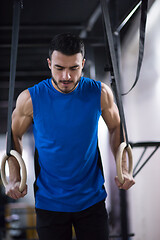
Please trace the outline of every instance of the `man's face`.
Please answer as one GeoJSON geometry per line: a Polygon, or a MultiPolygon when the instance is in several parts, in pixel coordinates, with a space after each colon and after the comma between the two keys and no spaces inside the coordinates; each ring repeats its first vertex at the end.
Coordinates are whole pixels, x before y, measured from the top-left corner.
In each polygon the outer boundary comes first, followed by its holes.
{"type": "Polygon", "coordinates": [[[54,88],[63,93],[67,93],[71,92],[76,88],[79,81],[81,77],[83,66],[84,68],[85,58],[84,60],[81,53],[79,53],[69,56],[65,55],[60,52],[55,50],[52,54],[51,59],[47,59],[49,68],[50,68],[52,76],[52,83],[54,87],[54,88]]]}

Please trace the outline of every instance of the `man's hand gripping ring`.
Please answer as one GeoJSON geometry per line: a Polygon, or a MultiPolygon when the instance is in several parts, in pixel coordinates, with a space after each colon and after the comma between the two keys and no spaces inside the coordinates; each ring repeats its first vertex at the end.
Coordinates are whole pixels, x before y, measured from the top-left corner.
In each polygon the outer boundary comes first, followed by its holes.
{"type": "MultiPolygon", "coordinates": [[[[17,151],[13,150],[11,150],[10,153],[10,155],[15,157],[17,160],[20,166],[21,172],[21,180],[19,188],[20,193],[21,191],[22,193],[24,189],[25,189],[27,177],[26,167],[24,161],[21,156],[17,151]]],[[[6,160],[10,157],[5,154],[2,159],[1,168],[1,176],[3,184],[5,187],[9,184],[8,183],[6,179],[5,167],[6,161],[6,160]]]]}
{"type": "Polygon", "coordinates": [[[132,150],[130,145],[127,146],[126,142],[122,142],[119,147],[117,153],[116,158],[116,162],[117,174],[119,182],[122,184],[124,183],[124,178],[122,170],[122,159],[124,150],[126,150],[126,151],[128,155],[129,164],[128,171],[128,172],[131,176],[133,173],[133,163],[132,150]]]}

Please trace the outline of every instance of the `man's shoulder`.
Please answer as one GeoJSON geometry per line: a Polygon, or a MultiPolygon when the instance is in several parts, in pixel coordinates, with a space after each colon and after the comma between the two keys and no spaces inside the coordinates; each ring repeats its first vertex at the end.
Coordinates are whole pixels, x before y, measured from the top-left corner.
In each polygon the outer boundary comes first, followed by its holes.
{"type": "Polygon", "coordinates": [[[22,112],[24,115],[28,115],[28,112],[32,112],[32,102],[30,94],[27,88],[26,90],[25,90],[22,92],[20,94],[17,99],[16,105],[16,109],[17,107],[21,113],[22,112]]]}
{"type": "Polygon", "coordinates": [[[19,94],[21,95],[19,95],[17,100],[23,102],[24,102],[28,101],[31,97],[28,89],[26,89],[19,94]]]}
{"type": "Polygon", "coordinates": [[[103,83],[102,82],[101,89],[101,100],[102,110],[103,108],[103,107],[111,104],[112,101],[113,103],[113,95],[112,91],[109,86],[103,83]]]}
{"type": "Polygon", "coordinates": [[[104,95],[113,95],[112,91],[110,87],[104,83],[101,83],[101,93],[104,95]]]}

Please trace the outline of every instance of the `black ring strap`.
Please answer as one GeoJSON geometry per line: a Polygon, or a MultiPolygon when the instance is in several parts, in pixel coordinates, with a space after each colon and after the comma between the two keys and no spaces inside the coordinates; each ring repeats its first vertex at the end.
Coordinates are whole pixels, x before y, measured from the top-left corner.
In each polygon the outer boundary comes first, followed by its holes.
{"type": "Polygon", "coordinates": [[[8,109],[8,113],[7,132],[7,146],[6,153],[9,157],[11,149],[14,149],[13,143],[11,126],[12,124],[12,118],[13,104],[14,96],[15,80],[16,72],[17,56],[18,44],[19,32],[20,14],[20,9],[21,9],[23,5],[23,1],[21,0],[14,0],[13,7],[13,15],[12,34],[11,52],[10,65],[10,71],[9,88],[9,92],[8,109]]]}
{"type": "Polygon", "coordinates": [[[146,22],[147,18],[148,1],[149,0],[142,0],[141,3],[141,14],[140,27],[139,44],[139,54],[138,59],[137,70],[135,80],[131,88],[127,92],[122,94],[122,95],[126,95],[134,88],[138,81],[139,77],[142,64],[143,57],[144,53],[145,37],[146,22]]]}
{"type": "Polygon", "coordinates": [[[119,111],[121,122],[121,141],[124,141],[124,136],[123,131],[122,129],[124,128],[125,135],[125,139],[128,146],[128,137],[125,119],[123,107],[122,102],[119,85],[120,80],[120,76],[118,66],[114,45],[114,41],[111,28],[111,24],[109,14],[108,5],[106,0],[101,0],[102,13],[103,17],[105,30],[105,34],[107,35],[108,44],[110,52],[111,61],[112,65],[111,77],[115,78],[114,79],[115,84],[114,85],[114,90],[117,104],[119,111]],[[112,72],[113,70],[113,74],[112,72]]]}

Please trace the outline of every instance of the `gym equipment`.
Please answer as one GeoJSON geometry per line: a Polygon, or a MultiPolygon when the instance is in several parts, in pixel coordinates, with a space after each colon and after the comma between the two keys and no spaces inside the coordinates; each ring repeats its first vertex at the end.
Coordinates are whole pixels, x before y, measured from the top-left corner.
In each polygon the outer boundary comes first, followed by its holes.
{"type": "MultiPolygon", "coordinates": [[[[12,156],[16,158],[19,164],[22,171],[21,176],[22,174],[21,178],[21,182],[19,187],[19,191],[22,192],[23,192],[24,188],[25,188],[27,175],[26,170],[25,164],[21,156],[17,151],[13,150],[10,151],[10,156],[12,156]]],[[[1,168],[1,175],[2,181],[5,187],[6,187],[8,183],[6,179],[5,168],[6,161],[10,157],[5,154],[2,159],[1,168]]]]}
{"type": "Polygon", "coordinates": [[[8,183],[6,179],[5,169],[5,165],[6,161],[10,156],[14,156],[16,158],[19,163],[22,170],[21,177],[21,181],[19,189],[21,193],[24,189],[26,184],[26,181],[27,177],[25,164],[22,157],[21,156],[17,151],[11,149],[15,148],[13,143],[11,126],[12,124],[12,113],[13,105],[14,91],[15,81],[16,71],[17,55],[18,45],[19,29],[20,15],[20,11],[23,6],[23,1],[21,0],[14,0],[13,9],[13,16],[12,37],[11,52],[10,67],[10,73],[9,90],[8,111],[7,135],[7,144],[6,155],[3,156],[1,167],[1,175],[2,181],[5,187],[8,183]]]}
{"type": "Polygon", "coordinates": [[[128,173],[131,175],[133,175],[133,160],[131,146],[126,144],[125,142],[122,142],[119,147],[116,158],[116,162],[117,172],[118,178],[121,184],[125,183],[124,182],[124,179],[122,171],[122,160],[125,149],[128,155],[129,165],[128,169],[128,173]]]}
{"type": "MultiPolygon", "coordinates": [[[[117,153],[116,159],[117,169],[117,173],[119,181],[123,184],[124,180],[122,172],[122,158],[124,150],[126,149],[129,159],[129,173],[132,174],[133,169],[132,155],[131,148],[128,141],[127,130],[125,120],[122,103],[121,99],[121,95],[124,95],[131,91],[136,84],[138,80],[140,72],[143,56],[144,49],[145,31],[146,20],[147,16],[147,12],[148,0],[141,0],[132,12],[122,23],[114,32],[111,27],[110,17],[108,7],[108,0],[101,0],[102,13],[104,24],[104,34],[106,43],[106,47],[109,47],[110,56],[108,69],[110,73],[111,77],[111,86],[115,95],[116,100],[120,115],[121,125],[120,129],[121,135],[120,139],[121,143],[117,153]],[[119,85],[121,81],[121,77],[119,69],[119,55],[116,49],[120,50],[120,40],[119,33],[122,28],[128,20],[139,7],[141,4],[141,18],[140,27],[139,50],[139,56],[138,60],[136,78],[134,83],[128,92],[120,95],[119,85]],[[125,138],[123,137],[125,133],[125,138]]],[[[127,207],[126,193],[124,190],[120,190],[120,194],[121,216],[121,232],[123,240],[128,240],[129,234],[128,226],[127,207]]]]}
{"type": "Polygon", "coordinates": [[[101,0],[102,11],[103,15],[105,30],[105,32],[107,36],[108,44],[110,52],[111,62],[112,66],[111,73],[111,77],[114,85],[113,86],[119,112],[121,121],[121,143],[123,143],[119,148],[116,157],[116,161],[118,178],[121,183],[125,182],[124,181],[123,175],[122,172],[122,167],[121,169],[119,168],[123,165],[121,164],[122,158],[122,153],[121,155],[122,146],[124,147],[125,145],[125,148],[129,146],[130,152],[129,151],[130,161],[130,173],[132,173],[132,171],[131,167],[133,166],[132,159],[132,154],[131,149],[129,145],[127,131],[124,113],[123,108],[120,91],[119,88],[120,76],[119,72],[118,67],[115,50],[114,46],[114,42],[112,33],[110,20],[109,15],[108,5],[106,1],[107,0],[101,0]],[[124,134],[125,132],[125,141],[124,138],[124,134]],[[124,128],[124,133],[123,134],[123,130],[124,128]],[[118,160],[117,158],[118,156],[118,160]],[[121,160],[120,158],[121,156],[121,160]]]}

